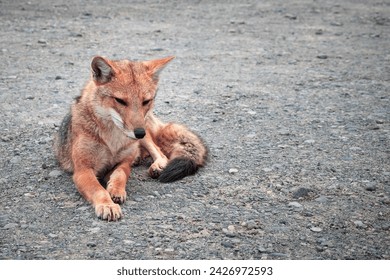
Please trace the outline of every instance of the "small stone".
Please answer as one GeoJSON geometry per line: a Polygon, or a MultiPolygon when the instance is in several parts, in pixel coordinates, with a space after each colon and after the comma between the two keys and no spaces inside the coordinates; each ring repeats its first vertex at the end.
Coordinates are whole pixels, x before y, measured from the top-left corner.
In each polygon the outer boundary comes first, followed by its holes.
{"type": "Polygon", "coordinates": [[[362,221],[358,220],[354,221],[355,226],[358,228],[363,228],[367,227],[362,221]]]}
{"type": "Polygon", "coordinates": [[[236,236],[235,232],[225,228],[223,228],[222,231],[226,236],[231,238],[236,236]]]}
{"type": "Polygon", "coordinates": [[[296,199],[302,198],[308,196],[310,192],[310,189],[302,187],[300,188],[295,192],[294,191],[293,197],[296,199]]]}
{"type": "Polygon", "coordinates": [[[50,233],[47,235],[51,238],[55,238],[59,236],[58,235],[51,233],[50,233]]]}
{"type": "Polygon", "coordinates": [[[366,181],[365,190],[370,191],[374,191],[378,188],[376,188],[376,183],[374,182],[367,182],[366,181]]]}
{"type": "Polygon", "coordinates": [[[382,225],[381,229],[382,228],[384,230],[389,230],[390,228],[390,223],[389,223],[382,225]]]}
{"type": "Polygon", "coordinates": [[[87,244],[87,248],[88,247],[92,248],[97,246],[98,245],[94,242],[88,242],[87,244]]]}
{"type": "Polygon", "coordinates": [[[59,80],[64,79],[60,76],[58,74],[55,78],[55,80],[59,80]]]}
{"type": "Polygon", "coordinates": [[[307,144],[314,144],[315,142],[315,140],[313,139],[307,139],[309,140],[305,140],[304,143],[307,144]]]}
{"type": "Polygon", "coordinates": [[[327,59],[328,57],[329,56],[325,54],[322,54],[315,56],[319,59],[327,59]]]}
{"type": "Polygon", "coordinates": [[[298,208],[303,207],[300,203],[296,202],[291,202],[287,205],[289,206],[298,208]]]}
{"type": "Polygon", "coordinates": [[[260,226],[253,220],[249,220],[246,222],[242,223],[242,226],[248,229],[249,230],[260,228],[260,226]]]}
{"type": "Polygon", "coordinates": [[[238,173],[239,170],[235,168],[231,168],[230,170],[229,168],[229,172],[230,174],[234,174],[238,173]]]}
{"type": "Polygon", "coordinates": [[[60,170],[53,170],[49,173],[49,177],[51,178],[55,178],[59,177],[64,173],[60,170]]]}
{"type": "Polygon", "coordinates": [[[328,198],[325,196],[319,196],[319,197],[315,199],[315,201],[320,203],[324,203],[328,202],[328,198]]]}
{"type": "Polygon", "coordinates": [[[318,227],[311,227],[310,230],[314,232],[321,232],[322,230],[322,228],[318,227]]]}
{"type": "Polygon", "coordinates": [[[270,252],[270,256],[279,257],[283,257],[288,258],[288,255],[283,253],[276,252],[272,252],[271,254],[270,252]]]}
{"type": "Polygon", "coordinates": [[[175,253],[175,249],[173,248],[166,248],[164,251],[164,253],[169,254],[174,254],[175,253]]]}
{"type": "Polygon", "coordinates": [[[265,247],[260,245],[258,248],[258,251],[261,253],[267,253],[268,251],[265,247]]]}
{"type": "Polygon", "coordinates": [[[290,14],[286,14],[285,17],[288,19],[292,20],[296,20],[297,18],[297,16],[295,15],[290,14]]]}
{"type": "Polygon", "coordinates": [[[101,230],[100,229],[99,227],[93,227],[95,228],[91,228],[90,227],[89,232],[93,233],[97,233],[101,230]]]}
{"type": "Polygon", "coordinates": [[[27,197],[34,197],[37,195],[33,193],[25,193],[24,196],[27,197]]]}
{"type": "Polygon", "coordinates": [[[337,22],[331,22],[330,24],[333,26],[343,26],[343,23],[337,22]]]}
{"type": "Polygon", "coordinates": [[[39,44],[46,45],[47,43],[47,41],[43,39],[39,39],[38,42],[39,44]]]}
{"type": "Polygon", "coordinates": [[[2,228],[6,230],[9,229],[13,229],[19,226],[18,225],[17,223],[9,223],[7,224],[2,228]]]}
{"type": "Polygon", "coordinates": [[[135,242],[131,240],[123,240],[123,243],[127,245],[133,245],[135,242]]]}
{"type": "Polygon", "coordinates": [[[222,240],[221,245],[227,248],[234,248],[234,244],[230,242],[224,241],[223,242],[222,240]]]}
{"type": "Polygon", "coordinates": [[[21,157],[20,156],[17,156],[13,157],[10,161],[10,163],[15,164],[19,163],[20,161],[21,163],[21,157]]]}
{"type": "Polygon", "coordinates": [[[233,225],[229,225],[227,229],[232,232],[236,231],[235,230],[235,226],[233,225]]]}

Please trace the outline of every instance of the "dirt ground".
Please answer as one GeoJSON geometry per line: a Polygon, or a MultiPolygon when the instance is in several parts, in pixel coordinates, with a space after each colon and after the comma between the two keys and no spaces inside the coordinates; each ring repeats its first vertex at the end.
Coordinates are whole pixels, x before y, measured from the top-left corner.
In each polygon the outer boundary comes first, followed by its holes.
{"type": "Polygon", "coordinates": [[[386,0],[360,1],[313,0],[215,1],[56,1],[40,0],[20,1],[0,0],[0,155],[0,259],[390,259],[390,145],[390,2],[386,0]],[[91,59],[95,54],[117,59],[147,60],[172,55],[177,56],[162,73],[155,111],[162,120],[184,123],[204,138],[210,150],[209,164],[197,174],[172,184],[162,184],[148,177],[146,165],[135,168],[127,185],[128,199],[122,208],[125,216],[121,221],[107,223],[96,218],[93,208],[80,196],[73,184],[71,176],[60,171],[51,149],[53,134],[89,76],[91,59]]]}

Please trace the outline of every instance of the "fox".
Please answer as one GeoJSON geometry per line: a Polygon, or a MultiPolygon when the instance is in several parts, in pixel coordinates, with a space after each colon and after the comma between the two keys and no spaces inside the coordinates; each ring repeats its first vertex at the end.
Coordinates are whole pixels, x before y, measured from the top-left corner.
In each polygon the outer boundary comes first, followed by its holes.
{"type": "Polygon", "coordinates": [[[146,157],[152,157],[152,162],[148,170],[149,175],[163,183],[172,182],[194,174],[207,163],[208,149],[201,137],[184,125],[172,122],[165,123],[156,116],[153,111],[160,73],[173,58],[173,56],[146,61],[112,60],[102,56],[94,56],[91,63],[91,76],[78,97],[74,99],[69,112],[63,119],[54,137],[53,146],[55,156],[61,168],[72,175],[73,181],[78,191],[93,207],[98,218],[109,221],[117,221],[123,217],[120,205],[126,201],[126,185],[133,166],[146,157]]]}

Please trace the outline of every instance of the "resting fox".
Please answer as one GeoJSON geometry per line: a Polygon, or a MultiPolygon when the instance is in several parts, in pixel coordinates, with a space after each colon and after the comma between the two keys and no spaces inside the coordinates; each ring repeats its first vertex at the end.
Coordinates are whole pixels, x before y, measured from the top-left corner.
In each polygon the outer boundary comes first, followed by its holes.
{"type": "Polygon", "coordinates": [[[153,160],[148,172],[154,178],[158,178],[162,182],[174,181],[193,174],[206,163],[207,155],[207,148],[199,137],[184,126],[174,123],[163,123],[152,112],[160,72],[173,57],[141,62],[122,60],[115,61],[98,56],[93,58],[91,65],[92,77],[83,90],[81,96],[77,97],[71,107],[70,113],[64,118],[54,141],[54,151],[61,167],[66,171],[73,173],[73,180],[79,192],[94,206],[96,214],[99,218],[114,222],[123,216],[119,205],[126,200],[126,192],[125,188],[132,166],[142,156],[150,155],[153,160]],[[100,182],[107,184],[105,189],[100,182]]]}

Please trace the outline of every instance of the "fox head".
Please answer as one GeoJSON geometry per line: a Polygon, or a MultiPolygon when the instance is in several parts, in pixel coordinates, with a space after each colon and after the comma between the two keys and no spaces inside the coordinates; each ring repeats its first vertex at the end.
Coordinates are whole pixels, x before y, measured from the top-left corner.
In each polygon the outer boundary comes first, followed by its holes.
{"type": "Polygon", "coordinates": [[[141,139],[146,135],[145,124],[145,118],[151,110],[153,106],[156,93],[159,74],[166,64],[175,57],[168,57],[161,59],[141,62],[137,62],[126,60],[113,61],[99,56],[93,58],[91,65],[92,73],[92,79],[95,86],[94,97],[95,111],[101,118],[112,121],[116,126],[130,138],[135,139],[141,139]]]}

